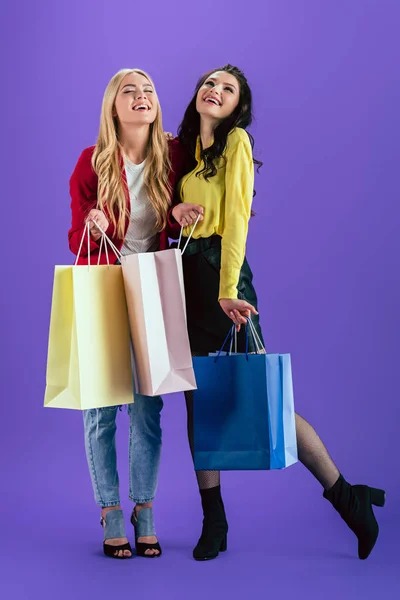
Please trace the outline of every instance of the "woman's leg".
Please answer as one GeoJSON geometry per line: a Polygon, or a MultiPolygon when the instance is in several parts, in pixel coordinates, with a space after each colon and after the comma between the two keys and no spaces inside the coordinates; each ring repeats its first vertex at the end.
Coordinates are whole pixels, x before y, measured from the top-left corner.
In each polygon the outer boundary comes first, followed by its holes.
{"type": "MultiPolygon", "coordinates": [[[[96,503],[102,507],[102,522],[107,523],[107,512],[120,510],[119,479],[117,468],[116,445],[115,441],[116,429],[116,418],[118,407],[94,409],[83,411],[86,456],[89,468],[96,503]]],[[[120,546],[128,543],[123,524],[119,518],[118,523],[113,514],[113,518],[108,521],[114,521],[114,527],[108,531],[119,531],[120,537],[107,538],[103,540],[110,546],[120,546]]],[[[131,556],[130,549],[116,550],[115,556],[131,556]]]]}
{"type": "Polygon", "coordinates": [[[336,482],[339,478],[340,474],[323,443],[311,425],[304,419],[300,415],[296,414],[296,429],[299,461],[308,469],[321,484],[325,490],[329,490],[336,482]]]}
{"type": "Polygon", "coordinates": [[[385,503],[385,494],[383,490],[377,489],[364,485],[351,485],[342,476],[329,455],[323,443],[311,425],[296,413],[296,428],[299,459],[321,484],[324,489],[323,497],[330,501],[345,522],[358,538],[358,553],[360,559],[366,559],[372,551],[378,537],[379,529],[373,510],[373,505],[382,507],[385,503]]]}
{"type": "MultiPolygon", "coordinates": [[[[152,516],[152,502],[156,494],[158,483],[158,477],[161,454],[162,438],[161,419],[160,415],[163,405],[161,397],[148,397],[135,393],[134,403],[128,406],[130,419],[129,459],[130,469],[130,498],[135,504],[135,516],[134,521],[137,532],[143,531],[143,535],[138,535],[136,542],[150,546],[158,544],[152,516]],[[141,516],[137,516],[142,510],[144,511],[141,516]]],[[[149,547],[143,551],[148,556],[160,554],[160,549],[149,547]]]]}
{"type": "MultiPolygon", "coordinates": [[[[227,547],[227,538],[228,526],[224,506],[221,495],[220,480],[220,471],[196,471],[196,475],[200,493],[204,517],[203,522],[202,532],[197,544],[193,551],[193,557],[197,560],[209,560],[217,557],[220,551],[225,551],[227,547]]],[[[194,458],[193,412],[193,391],[185,392],[187,412],[187,424],[189,444],[192,456],[194,458]]]]}
{"type": "MultiPolygon", "coordinates": [[[[220,485],[220,471],[196,471],[196,474],[199,490],[203,490],[216,487],[220,485]]],[[[192,456],[194,460],[194,444],[193,421],[193,392],[188,390],[185,395],[187,414],[187,428],[189,445],[192,456]]]]}

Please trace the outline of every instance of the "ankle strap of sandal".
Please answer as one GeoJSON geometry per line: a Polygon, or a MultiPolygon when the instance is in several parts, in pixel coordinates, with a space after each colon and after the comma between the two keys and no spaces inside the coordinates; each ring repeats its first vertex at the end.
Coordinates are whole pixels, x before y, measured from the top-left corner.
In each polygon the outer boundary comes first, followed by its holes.
{"type": "Polygon", "coordinates": [[[104,539],[118,538],[122,538],[126,537],[125,525],[122,510],[118,509],[119,510],[111,510],[107,512],[104,518],[101,518],[101,523],[104,529],[104,539]]]}
{"type": "Polygon", "coordinates": [[[135,534],[136,538],[141,537],[150,536],[154,536],[156,535],[153,517],[153,512],[152,508],[143,508],[136,512],[135,508],[132,513],[131,521],[135,529],[135,534]]]}

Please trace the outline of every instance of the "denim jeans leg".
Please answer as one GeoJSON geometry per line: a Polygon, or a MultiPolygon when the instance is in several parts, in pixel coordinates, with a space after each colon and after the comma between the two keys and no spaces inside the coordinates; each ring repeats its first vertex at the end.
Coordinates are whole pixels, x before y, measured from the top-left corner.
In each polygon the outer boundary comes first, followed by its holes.
{"type": "Polygon", "coordinates": [[[117,470],[116,443],[116,419],[118,408],[117,406],[104,408],[87,410],[83,411],[84,429],[86,455],[92,482],[93,489],[96,503],[103,507],[116,506],[120,504],[119,485],[119,478],[117,470]]]}
{"type": "Polygon", "coordinates": [[[134,503],[143,504],[153,500],[157,490],[162,441],[161,418],[160,414],[163,406],[161,397],[151,397],[135,394],[134,403],[128,406],[130,422],[129,456],[130,482],[129,497],[134,503]]]}

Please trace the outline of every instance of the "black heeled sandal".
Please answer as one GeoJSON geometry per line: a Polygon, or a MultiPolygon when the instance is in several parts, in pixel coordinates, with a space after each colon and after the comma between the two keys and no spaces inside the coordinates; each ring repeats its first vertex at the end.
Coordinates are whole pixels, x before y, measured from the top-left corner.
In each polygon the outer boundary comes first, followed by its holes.
{"type": "Polygon", "coordinates": [[[340,475],[339,479],[329,491],[324,491],[323,496],[330,501],[333,506],[348,526],[358,538],[358,555],[361,560],[365,560],[370,554],[376,543],[379,533],[379,528],[372,506],[382,507],[385,505],[386,495],[384,490],[370,487],[365,485],[351,485],[340,475]]]}
{"type": "Polygon", "coordinates": [[[126,537],[125,527],[122,510],[111,510],[107,512],[105,517],[101,517],[100,523],[104,530],[104,535],[103,550],[105,555],[112,558],[121,559],[127,559],[132,557],[132,549],[129,542],[118,546],[114,546],[106,543],[105,540],[109,539],[126,537]],[[130,556],[126,556],[123,552],[127,550],[130,552],[130,556]],[[118,554],[122,551],[122,555],[118,554]]]}
{"type": "Polygon", "coordinates": [[[143,508],[137,512],[134,507],[131,517],[131,522],[135,531],[135,541],[136,555],[148,558],[158,558],[162,555],[162,550],[159,542],[153,543],[137,542],[138,538],[141,537],[156,536],[154,524],[152,508],[143,508]],[[154,553],[146,554],[147,550],[157,550],[158,554],[154,553]]]}

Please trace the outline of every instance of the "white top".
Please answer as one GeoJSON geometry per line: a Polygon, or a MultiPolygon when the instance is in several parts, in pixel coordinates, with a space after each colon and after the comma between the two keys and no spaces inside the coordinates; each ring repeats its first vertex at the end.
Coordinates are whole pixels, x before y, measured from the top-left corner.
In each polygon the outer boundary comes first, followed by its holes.
{"type": "Polygon", "coordinates": [[[137,165],[133,163],[126,157],[124,161],[131,206],[130,222],[121,252],[122,255],[141,253],[158,250],[158,234],[156,228],[156,217],[152,206],[147,196],[144,184],[144,175],[145,161],[137,165]]]}

